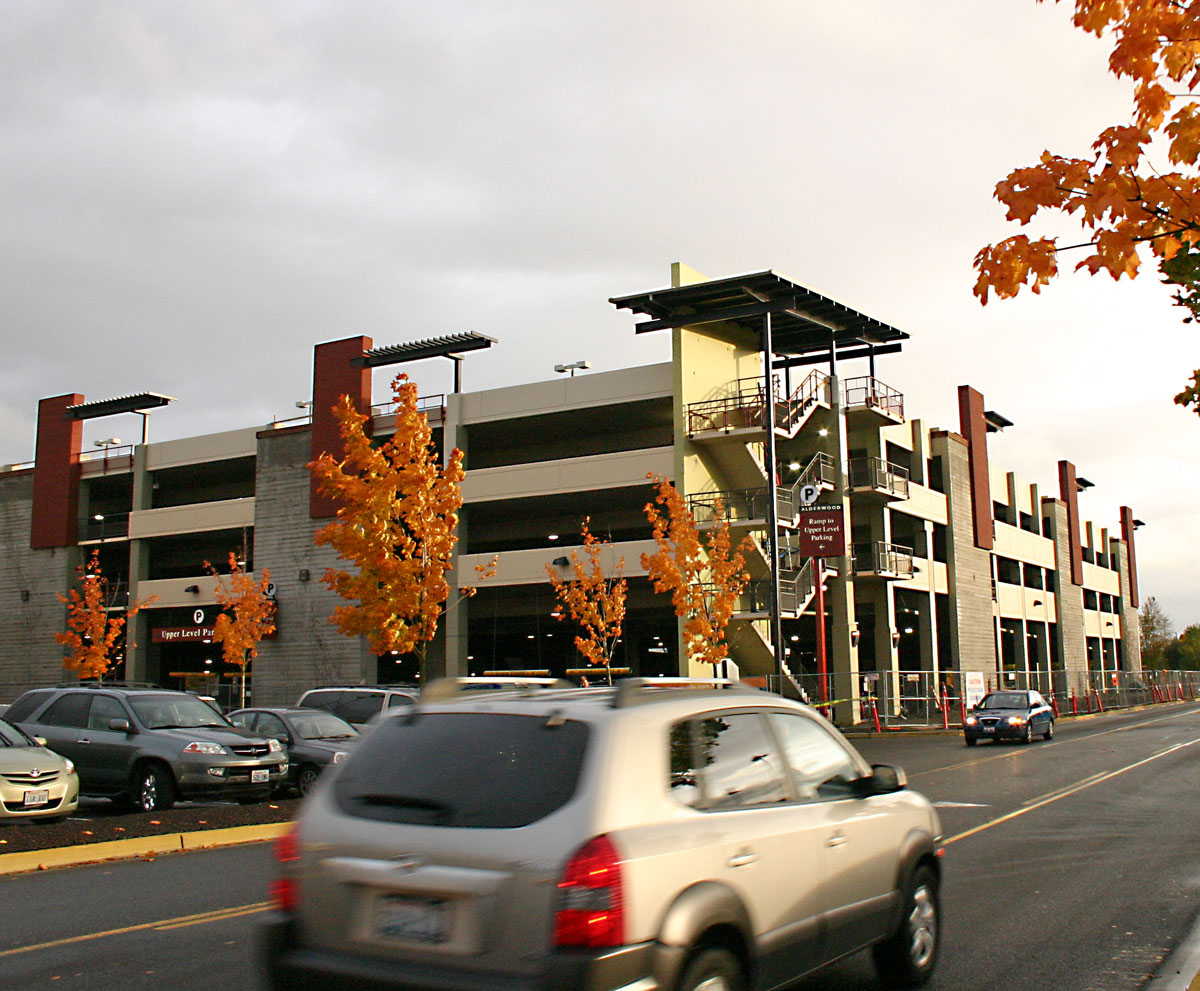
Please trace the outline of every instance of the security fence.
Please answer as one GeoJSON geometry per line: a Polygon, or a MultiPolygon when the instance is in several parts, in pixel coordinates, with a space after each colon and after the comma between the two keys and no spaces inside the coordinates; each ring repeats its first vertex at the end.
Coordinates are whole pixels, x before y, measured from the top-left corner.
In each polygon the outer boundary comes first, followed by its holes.
{"type": "MultiPolygon", "coordinates": [[[[907,727],[961,727],[969,700],[964,694],[964,679],[958,671],[939,674],[930,671],[860,672],[853,691],[843,698],[835,691],[835,674],[826,675],[824,692],[820,676],[809,674],[794,675],[782,687],[776,675],[767,680],[769,689],[795,696],[817,707],[826,702],[831,716],[846,711],[847,703],[858,702],[860,723],[886,730],[907,727]]],[[[1052,671],[984,673],[982,691],[1032,689],[1040,692],[1061,716],[1079,715],[1166,702],[1200,699],[1200,671],[1052,671]]]]}

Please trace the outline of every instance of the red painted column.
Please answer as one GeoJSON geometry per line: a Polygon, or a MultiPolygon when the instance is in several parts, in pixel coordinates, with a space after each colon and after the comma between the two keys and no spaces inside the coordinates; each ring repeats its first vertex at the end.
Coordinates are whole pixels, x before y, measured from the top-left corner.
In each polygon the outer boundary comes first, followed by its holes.
{"type": "Polygon", "coordinates": [[[1067,512],[1072,584],[1079,586],[1083,585],[1082,569],[1083,559],[1082,555],[1081,532],[1078,504],[1078,488],[1074,464],[1064,460],[1059,462],[1060,497],[1066,505],[1067,512]]]}
{"type": "MultiPolygon", "coordinates": [[[[343,449],[339,429],[332,411],[342,394],[350,396],[356,409],[364,415],[369,415],[371,407],[371,371],[361,361],[363,354],[373,346],[372,338],[361,336],[316,345],[314,350],[311,446],[311,459],[315,460],[324,452],[339,456],[343,449]]],[[[314,480],[310,489],[310,517],[315,519],[335,516],[337,509],[335,502],[319,493],[314,480]]]]}
{"type": "Polygon", "coordinates": [[[74,546],[77,542],[79,483],[79,460],[82,441],[82,421],[69,417],[66,412],[68,407],[81,404],[85,399],[80,393],[42,399],[38,408],[37,432],[33,478],[33,497],[30,547],[36,549],[74,546]]]}
{"type": "Polygon", "coordinates": [[[994,544],[992,499],[990,493],[990,481],[986,434],[987,428],[984,412],[984,399],[981,393],[966,385],[961,385],[958,390],[960,419],[960,432],[968,443],[968,458],[975,544],[980,549],[991,550],[994,544]]]}
{"type": "Polygon", "coordinates": [[[1122,536],[1126,549],[1130,590],[1130,605],[1136,609],[1140,606],[1139,600],[1135,545],[1135,529],[1133,513],[1129,507],[1122,506],[1120,510],[1120,517],[1122,536]]]}

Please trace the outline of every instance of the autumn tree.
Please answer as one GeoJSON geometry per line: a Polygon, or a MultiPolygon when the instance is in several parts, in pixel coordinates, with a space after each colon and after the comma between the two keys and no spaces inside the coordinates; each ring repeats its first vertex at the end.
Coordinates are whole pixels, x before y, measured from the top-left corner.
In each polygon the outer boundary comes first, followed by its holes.
{"type": "MultiPolygon", "coordinates": [[[[1088,236],[1085,243],[1062,245],[1058,237],[1030,238],[1022,233],[982,249],[974,258],[978,276],[974,292],[985,305],[991,291],[1001,298],[1014,296],[1026,284],[1036,293],[1058,273],[1058,254],[1071,248],[1088,251],[1076,266],[1094,274],[1103,271],[1116,279],[1138,275],[1140,247],[1147,246],[1166,281],[1176,286],[1175,301],[1190,311],[1189,321],[1200,313],[1200,225],[1197,162],[1200,151],[1200,104],[1191,98],[1200,82],[1200,0],[1074,0],[1074,24],[1081,30],[1113,41],[1108,68],[1117,77],[1130,79],[1134,87],[1131,119],[1103,129],[1092,145],[1091,157],[1070,157],[1044,152],[1036,164],[1015,170],[995,187],[995,196],[1007,209],[1007,219],[1026,225],[1041,213],[1056,211],[1077,218],[1088,236]],[[1164,154],[1172,170],[1160,170],[1148,159],[1151,151],[1164,154]]],[[[1200,368],[1174,402],[1200,411],[1200,368]]]]}
{"type": "Polygon", "coordinates": [[[554,566],[548,563],[545,569],[556,595],[568,613],[555,613],[560,620],[566,619],[567,614],[581,626],[583,632],[575,637],[575,647],[591,666],[604,666],[608,684],[612,684],[612,660],[617,643],[621,639],[626,607],[627,582],[623,575],[625,560],[622,556],[612,570],[606,568],[603,559],[607,550],[611,555],[611,545],[598,539],[590,530],[590,519],[585,517],[581,529],[584,557],[582,561],[577,550],[571,552],[572,579],[564,581],[554,566]]]}
{"type": "Polygon", "coordinates": [[[212,564],[204,561],[205,569],[217,579],[214,595],[223,611],[215,620],[212,640],[222,645],[223,658],[226,664],[240,668],[240,706],[246,705],[246,669],[256,656],[261,639],[274,633],[276,605],[268,593],[270,585],[270,572],[265,567],[259,580],[244,570],[234,553],[230,552],[228,562],[229,566],[228,585],[212,564]]]}
{"type": "Polygon", "coordinates": [[[66,596],[57,596],[67,607],[67,631],[55,634],[54,641],[70,649],[63,661],[64,668],[76,672],[81,679],[102,679],[116,664],[120,658],[116,652],[128,618],[158,599],[154,596],[133,602],[123,609],[116,608],[116,593],[110,590],[108,581],[102,574],[98,550],[94,550],[87,563],[76,568],[83,591],[71,588],[66,596]]]}
{"type": "Polygon", "coordinates": [[[734,548],[724,505],[720,499],[715,499],[711,526],[700,529],[685,499],[668,479],[654,478],[656,497],[644,507],[658,548],[654,554],[642,554],[641,563],[647,571],[656,592],[670,592],[677,617],[684,618],[684,649],[690,659],[715,666],[729,656],[725,634],[739,597],[749,581],[745,566],[745,554],[752,544],[748,536],[734,548]]]}
{"type": "Polygon", "coordinates": [[[334,548],[341,560],[352,563],[354,570],[326,569],[323,582],[349,604],[337,607],[330,620],[345,636],[366,636],[373,653],[416,653],[425,676],[425,648],[434,636],[451,588],[447,576],[452,567],[463,473],[461,450],[452,449],[443,468],[426,415],[418,409],[418,387],[402,373],[394,380],[395,424],[394,434],[380,446],[373,445],[366,429],[368,417],[357,412],[348,396],[342,396],[334,409],[346,455],[339,459],[327,453],[309,465],[322,493],[338,502],[336,519],[313,536],[316,544],[334,548]]]}
{"type": "Polygon", "coordinates": [[[1169,618],[1154,596],[1148,596],[1143,603],[1139,618],[1141,654],[1143,668],[1164,668],[1164,650],[1175,638],[1174,628],[1169,618]]]}

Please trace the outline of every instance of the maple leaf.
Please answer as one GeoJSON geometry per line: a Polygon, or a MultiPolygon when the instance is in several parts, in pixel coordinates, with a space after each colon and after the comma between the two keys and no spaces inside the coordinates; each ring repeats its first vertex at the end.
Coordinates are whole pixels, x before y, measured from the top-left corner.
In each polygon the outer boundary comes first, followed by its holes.
{"type": "MultiPolygon", "coordinates": [[[[1081,30],[1112,42],[1108,63],[1110,73],[1133,83],[1133,119],[1103,128],[1092,145],[1097,157],[1091,162],[1044,152],[1036,165],[1015,169],[995,187],[994,195],[1006,208],[1006,219],[1024,225],[1046,210],[1080,217],[1091,242],[1071,247],[1093,249],[1075,268],[1094,274],[1105,271],[1114,279],[1135,278],[1140,268],[1139,250],[1144,246],[1157,259],[1165,280],[1179,287],[1172,300],[1188,310],[1190,322],[1200,309],[1200,274],[1190,264],[1172,265],[1185,247],[1200,243],[1200,214],[1197,210],[1197,163],[1200,158],[1200,108],[1194,100],[1175,105],[1177,97],[1190,95],[1200,84],[1200,0],[1065,0],[1074,4],[1073,23],[1081,30]],[[1162,175],[1145,163],[1145,151],[1158,136],[1166,139],[1169,161],[1184,171],[1162,175]]],[[[1002,298],[1014,297],[1027,285],[1035,294],[1059,272],[1055,256],[1062,249],[1052,235],[1033,241],[1017,235],[984,247],[975,256],[976,281],[973,292],[986,305],[991,292],[1002,298]]],[[[1200,410],[1194,391],[1189,387],[1174,397],[1177,403],[1200,410]]]]}

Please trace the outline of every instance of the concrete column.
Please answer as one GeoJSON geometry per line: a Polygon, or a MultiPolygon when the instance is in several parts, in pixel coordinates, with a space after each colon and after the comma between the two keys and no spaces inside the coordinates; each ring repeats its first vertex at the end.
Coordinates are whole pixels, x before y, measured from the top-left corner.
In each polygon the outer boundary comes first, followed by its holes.
{"type": "MultiPolygon", "coordinates": [[[[151,610],[141,610],[129,618],[126,629],[126,681],[151,681],[148,663],[151,610]]],[[[138,511],[151,509],[153,505],[152,475],[147,468],[148,446],[142,443],[134,448],[131,510],[138,511]]],[[[139,584],[149,579],[149,541],[132,539],[129,543],[129,596],[131,601],[141,598],[139,584]]]]}

